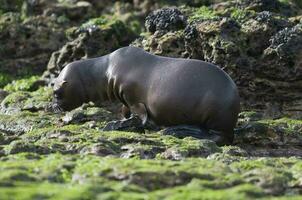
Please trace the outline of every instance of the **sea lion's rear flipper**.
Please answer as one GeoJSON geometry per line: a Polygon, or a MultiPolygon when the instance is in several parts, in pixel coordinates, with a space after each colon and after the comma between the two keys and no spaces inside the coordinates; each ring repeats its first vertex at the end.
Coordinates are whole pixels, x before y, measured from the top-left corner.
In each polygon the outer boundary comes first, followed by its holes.
{"type": "Polygon", "coordinates": [[[176,126],[168,127],[162,130],[161,133],[165,135],[171,135],[179,138],[190,137],[188,136],[200,139],[206,139],[211,140],[217,143],[217,145],[222,145],[229,144],[228,140],[227,142],[226,140],[220,132],[216,131],[209,130],[202,128],[198,127],[200,126],[184,125],[180,125],[176,126]]]}

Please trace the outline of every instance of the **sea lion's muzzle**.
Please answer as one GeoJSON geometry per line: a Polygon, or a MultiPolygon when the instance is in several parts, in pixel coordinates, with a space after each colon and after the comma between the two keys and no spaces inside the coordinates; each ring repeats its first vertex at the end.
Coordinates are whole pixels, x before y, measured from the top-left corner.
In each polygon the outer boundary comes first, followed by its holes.
{"type": "Polygon", "coordinates": [[[53,102],[51,108],[52,106],[52,111],[56,113],[59,113],[64,111],[64,110],[58,102],[53,102]]]}

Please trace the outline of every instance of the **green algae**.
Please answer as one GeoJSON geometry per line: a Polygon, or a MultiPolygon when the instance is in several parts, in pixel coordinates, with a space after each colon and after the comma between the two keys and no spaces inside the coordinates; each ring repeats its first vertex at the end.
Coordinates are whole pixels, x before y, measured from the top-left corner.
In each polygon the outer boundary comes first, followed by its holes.
{"type": "MultiPolygon", "coordinates": [[[[107,158],[90,155],[81,156],[77,155],[68,156],[60,154],[52,154],[45,156],[32,153],[20,153],[15,155],[10,155],[0,159],[0,169],[6,173],[0,175],[3,179],[0,180],[0,196],[3,199],[9,199],[9,195],[23,199],[30,199],[42,195],[44,199],[83,199],[83,195],[87,195],[87,199],[123,199],[126,197],[133,199],[222,199],[278,198],[272,196],[268,193],[261,186],[257,186],[251,183],[250,179],[246,179],[246,172],[253,172],[254,169],[273,169],[266,164],[271,164],[277,161],[279,167],[283,165],[281,169],[274,169],[276,171],[283,169],[291,173],[291,166],[301,166],[301,160],[295,159],[272,159],[269,163],[262,160],[254,160],[257,164],[262,163],[262,165],[254,165],[255,168],[251,169],[246,168],[237,162],[231,163],[231,168],[224,164],[218,161],[203,159],[187,159],[181,162],[158,160],[139,160],[135,159],[107,158]]],[[[284,187],[289,187],[289,180],[285,178],[284,187]]],[[[268,174],[275,176],[273,172],[268,174]]],[[[289,179],[294,178],[288,175],[289,179]]],[[[298,198],[298,195],[292,196],[298,198]]]]}
{"type": "Polygon", "coordinates": [[[24,110],[36,111],[41,110],[45,110],[49,105],[51,101],[53,92],[52,88],[48,87],[41,87],[35,91],[33,92],[26,91],[22,91],[22,90],[26,90],[26,88],[32,88],[32,84],[29,84],[29,86],[26,82],[22,89],[21,89],[20,88],[22,86],[10,86],[6,89],[11,90],[17,89],[18,87],[20,91],[13,92],[6,96],[1,103],[1,109],[3,113],[15,113],[24,110]]]}
{"type": "Polygon", "coordinates": [[[112,30],[108,32],[109,35],[112,34],[116,35],[118,38],[122,38],[124,35],[125,31],[128,32],[130,31],[131,33],[131,29],[128,29],[125,25],[121,20],[119,20],[118,16],[113,15],[113,16],[104,15],[97,18],[90,19],[89,21],[81,25],[80,29],[85,29],[90,28],[94,26],[98,27],[102,30],[112,30]]]}
{"type": "Polygon", "coordinates": [[[302,120],[294,119],[292,119],[284,117],[285,118],[282,118],[274,120],[268,119],[258,121],[261,123],[267,124],[270,126],[275,127],[282,128],[286,134],[291,135],[289,134],[294,134],[302,136],[302,120]]]}
{"type": "MultiPolygon", "coordinates": [[[[3,73],[0,73],[0,88],[4,87],[6,85],[12,81],[13,79],[13,77],[11,75],[3,73]]],[[[0,50],[1,52],[1,48],[0,50]]]]}
{"type": "MultiPolygon", "coordinates": [[[[1,114],[0,119],[1,123],[13,128],[23,123],[22,131],[3,132],[2,136],[5,142],[1,143],[0,170],[0,197],[8,200],[10,194],[21,199],[41,198],[48,199],[82,199],[87,194],[88,199],[122,199],[126,198],[135,199],[225,199],[236,196],[236,199],[250,199],[254,198],[263,199],[277,198],[281,195],[292,195],[295,199],[300,192],[291,188],[299,187],[301,180],[301,160],[294,158],[249,158],[247,152],[236,146],[217,147],[216,143],[206,140],[199,140],[189,137],[181,139],[155,132],[140,133],[116,131],[104,132],[100,130],[105,122],[111,118],[105,117],[110,114],[105,108],[90,107],[93,105],[86,105],[69,113],[80,113],[88,119],[68,124],[62,123],[62,118],[68,113],[55,114],[42,111],[34,112],[25,111],[9,115],[1,114]],[[177,161],[173,161],[173,156],[169,157],[169,151],[180,152],[181,158],[177,161]],[[91,128],[90,122],[95,120],[102,121],[91,128]],[[57,188],[66,188],[64,193],[57,188]],[[13,134],[15,138],[5,139],[13,134]]],[[[256,123],[259,127],[255,130],[261,134],[266,133],[269,127],[287,123],[293,129],[300,124],[300,120],[294,120],[285,118],[274,120],[259,120],[259,114],[254,112],[245,112],[240,115],[244,123],[256,123]]],[[[26,102],[42,93],[48,93],[45,96],[41,95],[40,100],[46,102],[50,101],[51,89],[43,87],[33,92],[27,91],[12,92],[12,94],[30,95],[26,102]]],[[[12,100],[8,106],[12,106],[16,100],[12,100]]]]}
{"type": "Polygon", "coordinates": [[[256,16],[256,12],[252,10],[240,9],[233,8],[225,12],[229,12],[231,13],[230,17],[235,20],[239,22],[243,22],[247,20],[248,19],[249,19],[254,16],[256,16]]]}
{"type": "Polygon", "coordinates": [[[24,91],[29,91],[33,90],[33,84],[41,77],[37,76],[33,76],[28,78],[17,80],[12,81],[12,82],[4,87],[4,91],[5,90],[9,92],[24,91]]]}
{"type": "Polygon", "coordinates": [[[213,19],[218,18],[218,15],[214,12],[216,11],[214,11],[208,7],[204,6],[201,7],[196,9],[194,9],[189,18],[189,21],[202,20],[209,19],[213,19]]]}

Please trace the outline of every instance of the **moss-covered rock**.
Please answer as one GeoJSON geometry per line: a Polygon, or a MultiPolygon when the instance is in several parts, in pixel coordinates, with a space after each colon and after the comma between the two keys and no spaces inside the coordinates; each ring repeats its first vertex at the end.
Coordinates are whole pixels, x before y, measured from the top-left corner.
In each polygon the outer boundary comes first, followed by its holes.
{"type": "MultiPolygon", "coordinates": [[[[298,97],[301,89],[299,85],[301,70],[299,66],[300,62],[300,57],[295,57],[300,54],[300,22],[289,20],[286,14],[281,12],[285,7],[289,6],[274,0],[266,1],[262,0],[258,1],[243,1],[230,1],[208,7],[193,8],[185,7],[181,9],[190,22],[185,28],[161,32],[149,32],[142,35],[143,37],[133,43],[133,44],[153,53],[160,55],[174,57],[193,58],[207,61],[216,64],[225,70],[235,81],[239,88],[243,109],[260,109],[265,110],[265,115],[276,118],[280,117],[283,113],[292,116],[297,117],[301,116],[300,110],[301,104],[301,98],[298,97]],[[293,46],[294,43],[299,44],[293,46]]],[[[295,17],[295,11],[291,13],[295,17]]]]}
{"type": "Polygon", "coordinates": [[[47,69],[49,70],[44,73],[44,77],[48,77],[52,74],[56,74],[67,64],[73,61],[90,57],[96,57],[104,55],[109,53],[120,47],[127,45],[135,36],[131,29],[127,28],[123,22],[119,20],[114,16],[102,16],[102,17],[90,20],[78,28],[74,28],[69,30],[69,35],[72,40],[63,46],[60,50],[53,53],[49,61],[47,69]]]}
{"type": "Polygon", "coordinates": [[[0,16],[0,40],[6,42],[1,42],[0,47],[1,64],[0,75],[0,86],[3,86],[13,79],[22,77],[26,77],[37,74],[41,74],[46,68],[47,62],[52,51],[56,50],[62,43],[65,39],[63,28],[58,26],[57,22],[49,18],[41,16],[36,16],[22,20],[20,14],[8,12],[0,16]]]}
{"type": "Polygon", "coordinates": [[[234,162],[229,166],[218,161],[214,161],[203,159],[188,159],[181,162],[154,160],[145,160],[110,158],[101,158],[93,155],[77,156],[67,156],[59,154],[51,154],[47,156],[43,156],[32,153],[23,153],[9,156],[1,160],[0,168],[7,173],[0,175],[2,178],[0,182],[1,187],[0,194],[4,198],[9,194],[13,194],[23,199],[28,199],[36,195],[45,195],[44,198],[49,199],[53,198],[61,199],[64,192],[64,199],[80,198],[83,197],[83,192],[88,192],[90,198],[94,198],[101,197],[106,199],[115,198],[136,198],[153,199],[186,198],[190,199],[199,197],[215,199],[226,199],[232,196],[236,196],[236,199],[257,198],[272,198],[271,194],[278,195],[286,190],[288,195],[298,198],[298,193],[290,194],[291,186],[291,182],[297,180],[291,170],[296,168],[301,164],[299,160],[295,159],[275,159],[265,160],[261,159],[245,162],[234,162]],[[278,170],[273,170],[272,166],[278,167],[284,171],[283,173],[278,170]],[[275,189],[272,194],[268,188],[270,184],[275,189]],[[56,188],[59,186],[69,188],[63,191],[56,188]],[[267,173],[261,175],[260,171],[271,171],[267,173]],[[82,189],[75,193],[75,188],[81,187],[82,189]],[[46,188],[51,189],[51,192],[45,192],[46,188]],[[33,190],[34,186],[40,188],[37,190],[33,190]],[[272,177],[263,182],[266,177],[272,177]],[[24,194],[24,190],[29,191],[24,194]]]}
{"type": "Polygon", "coordinates": [[[302,155],[301,90],[300,54],[301,46],[301,6],[298,0],[245,0],[233,1],[211,0],[184,0],[104,1],[90,0],[85,2],[77,0],[0,1],[0,38],[2,42],[0,46],[0,96],[1,107],[0,114],[0,199],[158,199],[301,199],[302,189],[302,168],[301,159],[302,155]],[[43,77],[52,78],[68,63],[74,60],[99,56],[109,53],[122,46],[127,45],[141,32],[146,31],[133,43],[154,54],[175,57],[202,59],[219,65],[232,76],[239,88],[244,112],[240,113],[238,125],[235,130],[234,145],[219,147],[212,141],[186,137],[182,139],[147,130],[143,133],[130,131],[101,131],[107,122],[119,118],[119,105],[108,104],[96,105],[89,103],[69,112],[57,113],[50,112],[49,106],[52,100],[52,89],[45,86],[46,82],[40,80],[38,75],[45,69],[50,53],[62,47],[59,51],[55,52],[49,62],[49,69],[43,77]],[[160,9],[166,5],[178,7],[160,9]],[[143,26],[147,14],[146,30],[143,26]]]}

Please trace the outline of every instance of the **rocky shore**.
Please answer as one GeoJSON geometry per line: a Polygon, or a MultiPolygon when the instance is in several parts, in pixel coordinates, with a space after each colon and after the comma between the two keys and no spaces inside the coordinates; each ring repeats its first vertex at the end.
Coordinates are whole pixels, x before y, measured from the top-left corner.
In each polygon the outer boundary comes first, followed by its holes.
{"type": "Polygon", "coordinates": [[[258,199],[302,199],[302,13],[302,4],[300,0],[197,0],[157,1],[151,0],[133,1],[87,0],[0,0],[0,187],[0,199],[73,199],[258,199]],[[101,56],[127,45],[138,46],[154,54],[173,57],[192,58],[211,62],[219,66],[233,78],[239,89],[241,100],[241,111],[235,133],[234,145],[218,147],[213,141],[195,139],[190,137],[180,138],[164,135],[159,132],[105,132],[101,131],[108,121],[119,118],[120,105],[108,103],[98,106],[89,103],[69,112],[53,113],[49,107],[52,97],[51,81],[67,63],[77,60],[101,56]]]}

